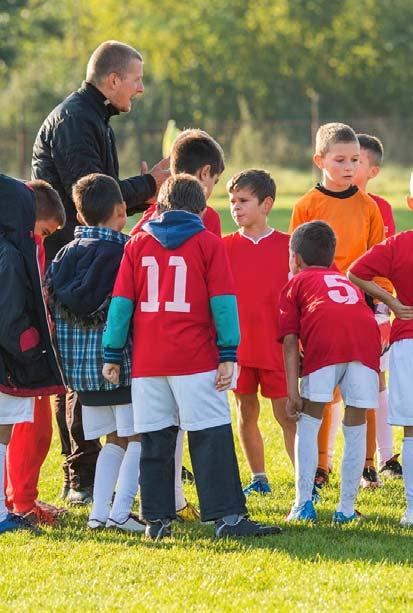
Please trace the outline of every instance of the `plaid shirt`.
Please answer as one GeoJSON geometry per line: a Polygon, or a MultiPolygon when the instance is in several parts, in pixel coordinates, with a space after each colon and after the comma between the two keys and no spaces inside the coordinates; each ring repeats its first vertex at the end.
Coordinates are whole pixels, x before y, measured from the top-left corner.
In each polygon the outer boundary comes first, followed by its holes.
{"type": "MultiPolygon", "coordinates": [[[[63,369],[67,384],[75,391],[106,391],[113,390],[119,387],[125,387],[131,385],[131,354],[132,344],[130,336],[123,352],[119,385],[112,385],[102,377],[103,360],[102,340],[106,317],[110,301],[109,297],[96,311],[86,318],[78,318],[72,314],[57,300],[51,302],[56,337],[63,369]]],[[[94,227],[77,227],[75,231],[75,239],[97,239],[125,244],[129,237],[121,233],[106,228],[94,227]]]]}

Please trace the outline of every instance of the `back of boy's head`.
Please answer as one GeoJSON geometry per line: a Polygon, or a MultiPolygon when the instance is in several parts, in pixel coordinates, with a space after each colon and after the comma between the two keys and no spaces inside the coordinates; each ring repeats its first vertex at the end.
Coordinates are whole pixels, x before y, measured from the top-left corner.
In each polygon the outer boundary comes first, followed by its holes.
{"type": "Polygon", "coordinates": [[[322,221],[311,221],[303,224],[297,227],[293,233],[290,240],[290,251],[300,255],[307,266],[315,266],[328,267],[332,264],[334,257],[336,245],[336,238],[333,230],[330,225],[322,221]]]}
{"type": "Polygon", "coordinates": [[[58,223],[59,228],[63,228],[66,222],[66,213],[61,199],[58,193],[50,184],[43,180],[37,179],[26,182],[27,184],[33,191],[35,195],[36,211],[36,221],[54,220],[58,223]]]}
{"type": "Polygon", "coordinates": [[[118,184],[115,179],[106,175],[98,173],[92,173],[78,180],[72,189],[72,197],[77,210],[89,226],[96,226],[104,223],[110,219],[113,214],[116,205],[123,203],[123,198],[118,184]]]}
{"type": "Polygon", "coordinates": [[[177,175],[169,177],[162,185],[158,197],[158,202],[162,211],[183,210],[199,215],[206,207],[206,201],[204,192],[202,186],[196,178],[186,173],[182,173],[177,175]]]}
{"type": "Polygon", "coordinates": [[[324,157],[327,153],[332,145],[339,143],[345,143],[358,142],[357,136],[354,130],[349,126],[345,124],[335,122],[325,124],[319,127],[316,136],[315,154],[324,157]]]}
{"type": "Polygon", "coordinates": [[[271,197],[274,201],[276,193],[276,186],[275,182],[269,173],[265,170],[253,169],[247,169],[233,176],[228,182],[226,187],[228,192],[231,193],[235,190],[244,189],[248,190],[257,197],[260,203],[262,203],[266,197],[271,197]]]}
{"type": "Polygon", "coordinates": [[[185,173],[195,175],[202,168],[208,164],[211,168],[210,172],[211,176],[220,175],[225,169],[223,148],[206,132],[198,129],[189,129],[182,132],[173,143],[170,158],[170,166],[172,174],[185,173]]]}
{"type": "Polygon", "coordinates": [[[371,135],[363,134],[357,134],[361,149],[367,150],[370,161],[372,166],[381,166],[383,159],[384,151],[383,146],[380,140],[376,137],[371,135]]]}

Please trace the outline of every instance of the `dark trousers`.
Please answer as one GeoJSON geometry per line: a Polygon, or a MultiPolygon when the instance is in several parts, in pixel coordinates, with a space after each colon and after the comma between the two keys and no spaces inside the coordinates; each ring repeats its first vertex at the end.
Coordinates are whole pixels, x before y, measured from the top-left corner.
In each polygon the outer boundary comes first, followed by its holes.
{"type": "Polygon", "coordinates": [[[98,440],[85,440],[83,430],[81,405],[78,400],[75,392],[71,391],[64,395],[56,396],[55,412],[59,431],[62,453],[65,457],[63,468],[65,475],[65,482],[69,483],[72,489],[78,490],[93,486],[97,459],[101,446],[98,440]]]}
{"type": "MultiPolygon", "coordinates": [[[[231,425],[227,424],[202,430],[188,432],[189,449],[200,507],[201,521],[212,521],[227,515],[246,513],[245,498],[242,490],[231,425]]],[[[178,428],[173,426],[162,430],[142,434],[142,447],[140,465],[140,479],[142,516],[148,520],[176,518],[174,487],[175,467],[174,458],[178,428]]]]}

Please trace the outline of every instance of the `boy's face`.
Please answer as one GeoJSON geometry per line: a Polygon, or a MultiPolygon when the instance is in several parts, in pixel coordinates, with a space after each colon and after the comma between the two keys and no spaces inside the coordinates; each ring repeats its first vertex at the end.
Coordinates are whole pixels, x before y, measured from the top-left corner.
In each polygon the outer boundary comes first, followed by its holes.
{"type": "Polygon", "coordinates": [[[366,149],[360,148],[359,164],[354,180],[354,184],[358,186],[360,189],[365,190],[369,180],[374,178],[380,172],[380,167],[376,165],[372,164],[371,157],[369,153],[366,149]]]}
{"type": "Polygon", "coordinates": [[[271,209],[273,203],[272,198],[268,197],[264,199],[264,201],[260,203],[258,198],[251,190],[246,187],[238,189],[234,189],[229,195],[231,214],[236,224],[240,227],[249,227],[262,224],[267,222],[267,217],[271,209]]]}
{"type": "Polygon", "coordinates": [[[34,234],[39,236],[42,241],[50,235],[54,233],[59,227],[59,223],[55,220],[51,219],[36,220],[34,228],[34,234]]]}
{"type": "Polygon", "coordinates": [[[348,188],[353,184],[358,169],[360,153],[360,147],[358,142],[350,142],[348,143],[338,143],[332,144],[327,152],[324,156],[318,155],[314,155],[314,162],[323,172],[323,186],[333,191],[343,191],[348,188]]]}
{"type": "Polygon", "coordinates": [[[289,267],[292,274],[293,275],[299,274],[297,273],[300,272],[300,268],[297,254],[296,254],[290,250],[289,255],[289,267]]]}
{"type": "Polygon", "coordinates": [[[215,186],[218,182],[220,177],[219,173],[215,174],[211,174],[211,165],[206,165],[200,169],[196,174],[196,176],[202,185],[204,190],[206,200],[208,201],[209,197],[210,197],[215,186]]]}

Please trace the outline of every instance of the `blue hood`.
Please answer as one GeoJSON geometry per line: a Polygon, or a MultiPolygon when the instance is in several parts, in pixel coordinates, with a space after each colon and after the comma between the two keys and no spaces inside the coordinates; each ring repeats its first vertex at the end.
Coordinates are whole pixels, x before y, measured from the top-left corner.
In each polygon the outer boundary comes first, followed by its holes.
{"type": "Polygon", "coordinates": [[[176,249],[193,236],[206,229],[198,215],[182,210],[165,211],[158,219],[150,220],[143,225],[142,229],[154,237],[164,247],[168,249],[176,249]]]}

